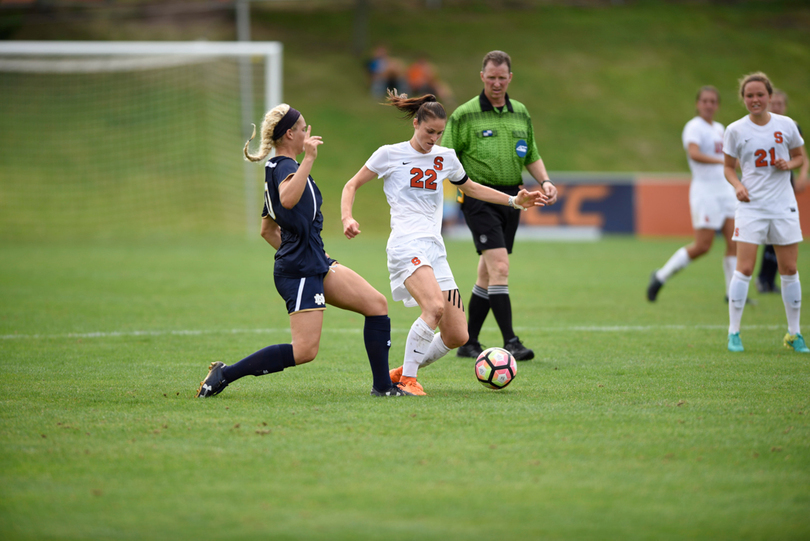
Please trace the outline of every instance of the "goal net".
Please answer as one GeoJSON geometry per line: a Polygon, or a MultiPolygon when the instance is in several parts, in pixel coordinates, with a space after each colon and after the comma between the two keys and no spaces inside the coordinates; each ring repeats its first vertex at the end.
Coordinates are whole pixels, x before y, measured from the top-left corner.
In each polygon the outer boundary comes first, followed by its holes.
{"type": "Polygon", "coordinates": [[[255,236],[261,209],[263,168],[243,161],[242,148],[250,132],[250,122],[260,124],[264,111],[281,102],[281,44],[271,42],[0,42],[0,239],[113,238],[192,233],[242,233],[249,227],[255,236]]]}

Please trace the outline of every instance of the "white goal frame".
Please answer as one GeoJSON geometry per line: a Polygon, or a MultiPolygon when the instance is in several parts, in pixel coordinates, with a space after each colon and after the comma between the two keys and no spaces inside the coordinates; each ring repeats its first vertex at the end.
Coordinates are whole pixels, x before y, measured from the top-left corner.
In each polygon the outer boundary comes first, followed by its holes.
{"type": "MultiPolygon", "coordinates": [[[[251,57],[264,58],[264,112],[283,102],[283,44],[279,42],[253,42],[249,41],[227,42],[196,41],[192,42],[156,41],[0,41],[0,58],[5,57],[139,57],[230,57],[240,59],[240,88],[242,107],[242,121],[245,137],[249,137],[253,104],[253,92],[250,67],[251,57]]],[[[255,204],[254,175],[249,163],[245,163],[245,202],[247,222],[247,232],[250,237],[254,236],[255,223],[252,216],[255,204]]]]}

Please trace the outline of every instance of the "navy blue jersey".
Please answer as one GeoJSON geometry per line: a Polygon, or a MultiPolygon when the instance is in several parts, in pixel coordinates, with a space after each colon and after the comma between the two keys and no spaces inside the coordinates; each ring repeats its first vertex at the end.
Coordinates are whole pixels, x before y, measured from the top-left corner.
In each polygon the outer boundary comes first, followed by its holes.
{"type": "Polygon", "coordinates": [[[322,195],[310,175],[307,180],[307,185],[298,203],[292,209],[285,209],[280,202],[279,187],[282,181],[297,171],[299,166],[298,162],[286,156],[276,156],[267,161],[265,172],[265,199],[262,217],[268,216],[280,226],[281,244],[275,256],[274,274],[289,277],[306,277],[319,275],[328,272],[328,262],[321,236],[323,224],[323,216],[320,210],[322,203],[322,195]]]}

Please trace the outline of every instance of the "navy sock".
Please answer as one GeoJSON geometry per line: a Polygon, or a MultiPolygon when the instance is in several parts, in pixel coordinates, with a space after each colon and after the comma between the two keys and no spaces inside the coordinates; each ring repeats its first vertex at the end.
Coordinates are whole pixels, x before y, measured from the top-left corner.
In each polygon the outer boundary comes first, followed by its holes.
{"type": "Polygon", "coordinates": [[[512,315],[511,302],[507,285],[498,285],[496,286],[490,286],[488,290],[489,296],[489,300],[493,314],[503,336],[504,344],[515,336],[512,325],[512,315]]]}
{"type": "Polygon", "coordinates": [[[479,288],[480,292],[474,289],[468,305],[468,330],[469,338],[468,342],[478,342],[480,332],[490,310],[490,301],[488,297],[482,296],[487,294],[485,290],[476,285],[475,288],[479,288]]]}
{"type": "Polygon", "coordinates": [[[385,316],[366,316],[364,327],[364,341],[373,377],[373,387],[379,391],[384,391],[390,388],[392,384],[389,373],[389,365],[388,360],[391,341],[391,325],[389,317],[385,316]]]}
{"type": "Polygon", "coordinates": [[[232,365],[226,366],[223,370],[223,377],[230,383],[236,380],[249,375],[258,376],[282,371],[285,368],[294,366],[295,362],[293,352],[293,348],[291,344],[279,344],[266,347],[252,354],[240,361],[232,365]]]}

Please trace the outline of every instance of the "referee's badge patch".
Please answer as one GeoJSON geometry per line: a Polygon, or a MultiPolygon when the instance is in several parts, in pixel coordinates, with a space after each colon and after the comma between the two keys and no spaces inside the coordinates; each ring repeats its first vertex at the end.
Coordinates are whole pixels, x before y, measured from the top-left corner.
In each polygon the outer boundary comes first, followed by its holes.
{"type": "Polygon", "coordinates": [[[482,137],[491,137],[494,135],[494,131],[490,129],[486,130],[483,130],[482,133],[482,137]]]}
{"type": "Polygon", "coordinates": [[[486,235],[482,234],[481,236],[480,234],[479,240],[481,244],[486,244],[488,239],[486,235]]]}
{"type": "Polygon", "coordinates": [[[520,158],[524,158],[527,154],[528,148],[527,144],[525,140],[522,139],[517,142],[515,147],[516,153],[520,158]]]}

